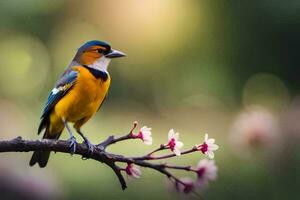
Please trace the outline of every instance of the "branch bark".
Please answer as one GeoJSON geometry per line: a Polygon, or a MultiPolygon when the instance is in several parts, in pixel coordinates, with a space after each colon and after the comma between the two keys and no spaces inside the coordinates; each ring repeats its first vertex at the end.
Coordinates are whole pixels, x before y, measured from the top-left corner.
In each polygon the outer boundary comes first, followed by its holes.
{"type": "MultiPolygon", "coordinates": [[[[106,147],[109,145],[119,141],[125,140],[126,135],[125,137],[120,140],[110,137],[105,141],[95,146],[94,151],[89,153],[88,149],[84,143],[80,144],[76,144],[76,150],[74,154],[81,155],[83,158],[95,160],[105,164],[111,168],[117,176],[123,190],[127,188],[126,182],[121,172],[121,168],[115,164],[116,162],[127,163],[133,163],[142,167],[150,168],[155,170],[176,181],[180,181],[172,174],[166,170],[167,167],[163,165],[150,163],[142,159],[141,157],[131,158],[120,155],[109,153],[105,151],[106,147]]],[[[52,140],[48,139],[36,140],[25,140],[18,136],[16,139],[0,141],[0,152],[19,152],[42,151],[51,151],[65,153],[70,153],[69,141],[59,140],[52,140]]],[[[126,138],[127,139],[131,138],[126,138]]]]}
{"type": "MultiPolygon", "coordinates": [[[[184,186],[184,188],[190,188],[191,186],[187,183],[184,182],[169,171],[169,169],[176,170],[181,170],[188,171],[193,173],[197,173],[197,171],[189,166],[176,166],[165,164],[159,164],[151,163],[150,161],[170,158],[176,155],[173,153],[160,156],[153,156],[154,153],[167,149],[169,149],[164,145],[162,145],[155,150],[143,156],[137,157],[127,157],[120,155],[106,152],[106,148],[111,145],[125,140],[138,139],[140,138],[135,137],[132,131],[136,127],[137,123],[134,123],[133,127],[129,134],[120,137],[110,136],[104,141],[96,146],[95,144],[93,151],[89,151],[85,143],[80,144],[76,143],[76,149],[74,154],[80,155],[86,159],[92,159],[105,164],[113,170],[117,177],[120,183],[123,190],[127,188],[126,182],[122,174],[124,170],[127,174],[126,169],[118,167],[117,163],[126,163],[127,165],[132,164],[138,165],[138,166],[152,169],[164,175],[171,180],[173,180],[176,184],[180,184],[184,186]]],[[[20,152],[43,151],[51,151],[65,153],[70,153],[70,145],[69,141],[59,140],[44,139],[40,140],[25,140],[20,137],[10,140],[6,140],[0,141],[0,152],[20,152]]],[[[182,155],[192,153],[199,150],[195,147],[182,152],[182,155]]],[[[198,198],[203,199],[200,195],[195,192],[193,192],[198,198]]]]}
{"type": "MultiPolygon", "coordinates": [[[[65,153],[70,153],[69,141],[57,140],[53,140],[47,139],[31,141],[32,140],[24,140],[20,137],[10,140],[0,141],[0,152],[19,152],[42,151],[51,151],[65,153]]],[[[120,183],[123,190],[127,188],[125,180],[119,168],[115,163],[118,157],[121,156],[108,153],[103,150],[97,146],[95,148],[93,152],[89,152],[85,144],[76,144],[76,150],[74,154],[80,155],[85,158],[90,158],[105,164],[112,168],[118,178],[120,183]]]]}

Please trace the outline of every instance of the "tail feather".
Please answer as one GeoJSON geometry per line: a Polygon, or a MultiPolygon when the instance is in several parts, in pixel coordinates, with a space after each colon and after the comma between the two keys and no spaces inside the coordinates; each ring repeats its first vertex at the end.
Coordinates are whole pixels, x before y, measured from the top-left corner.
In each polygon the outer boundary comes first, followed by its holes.
{"type": "Polygon", "coordinates": [[[31,166],[35,165],[37,162],[38,164],[41,168],[44,168],[46,166],[49,159],[50,153],[50,151],[35,151],[33,154],[29,164],[31,166]]]}
{"type": "MultiPolygon", "coordinates": [[[[29,164],[31,166],[35,165],[37,163],[42,168],[44,168],[47,164],[49,159],[50,153],[50,151],[35,151],[32,156],[30,161],[29,164]]],[[[50,136],[49,131],[49,127],[50,125],[49,120],[45,119],[42,119],[41,123],[39,127],[38,133],[40,133],[45,127],[45,132],[43,136],[43,139],[58,139],[60,136],[62,131],[56,134],[52,134],[52,132],[50,136]]]]}

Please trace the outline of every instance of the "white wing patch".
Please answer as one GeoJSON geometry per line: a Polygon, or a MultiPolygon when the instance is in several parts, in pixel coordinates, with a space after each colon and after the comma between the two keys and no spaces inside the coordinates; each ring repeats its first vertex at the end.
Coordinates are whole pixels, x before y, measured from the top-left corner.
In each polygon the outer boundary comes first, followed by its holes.
{"type": "Polygon", "coordinates": [[[59,88],[61,87],[58,88],[53,88],[52,93],[52,94],[56,94],[61,90],[59,88]]]}
{"type": "Polygon", "coordinates": [[[65,86],[60,86],[56,88],[53,88],[52,91],[53,96],[54,95],[60,92],[61,91],[65,91],[72,85],[68,84],[63,85],[65,86]]]}

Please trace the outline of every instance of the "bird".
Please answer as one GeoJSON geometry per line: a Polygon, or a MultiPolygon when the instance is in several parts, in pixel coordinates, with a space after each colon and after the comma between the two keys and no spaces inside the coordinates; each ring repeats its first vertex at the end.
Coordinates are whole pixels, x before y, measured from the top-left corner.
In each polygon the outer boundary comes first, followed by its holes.
{"type": "MultiPolygon", "coordinates": [[[[75,153],[76,149],[76,139],[68,123],[73,123],[73,126],[76,131],[83,139],[89,151],[94,151],[94,146],[82,132],[81,127],[99,110],[107,95],[111,81],[111,77],[108,71],[108,66],[113,58],[117,58],[127,56],[122,52],[111,48],[110,44],[106,42],[97,40],[93,40],[87,42],[80,47],[71,62],[67,68],[57,81],[54,87],[50,93],[42,112],[40,124],[38,130],[38,134],[44,131],[43,139],[53,139],[58,140],[65,127],[69,135],[69,145],[71,154],[75,153]]],[[[34,152],[29,163],[30,167],[37,163],[43,169],[49,161],[50,151],[38,151],[40,150],[34,152]]]]}

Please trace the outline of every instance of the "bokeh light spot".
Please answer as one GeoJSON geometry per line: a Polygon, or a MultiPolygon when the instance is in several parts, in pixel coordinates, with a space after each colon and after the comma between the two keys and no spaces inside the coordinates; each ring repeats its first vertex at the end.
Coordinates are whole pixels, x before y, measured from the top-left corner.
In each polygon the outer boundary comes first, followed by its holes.
{"type": "Polygon", "coordinates": [[[286,107],[290,100],[290,95],[288,90],[283,81],[275,75],[266,73],[258,73],[249,78],[246,83],[244,87],[243,94],[243,105],[247,106],[255,104],[264,106],[270,109],[279,111],[286,107]]]}
{"type": "Polygon", "coordinates": [[[37,38],[31,35],[25,34],[19,34],[11,33],[6,37],[2,37],[0,41],[1,69],[0,78],[1,88],[4,94],[9,97],[22,96],[24,100],[24,98],[30,98],[30,95],[23,95],[32,91],[38,92],[42,89],[41,85],[42,85],[46,77],[48,71],[49,63],[49,58],[47,50],[43,43],[37,38]]]}

